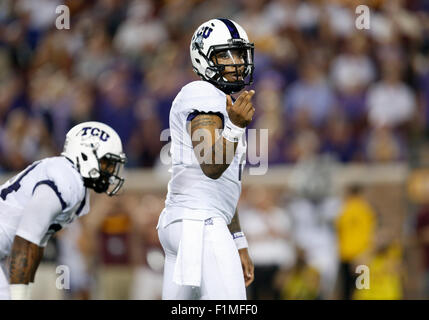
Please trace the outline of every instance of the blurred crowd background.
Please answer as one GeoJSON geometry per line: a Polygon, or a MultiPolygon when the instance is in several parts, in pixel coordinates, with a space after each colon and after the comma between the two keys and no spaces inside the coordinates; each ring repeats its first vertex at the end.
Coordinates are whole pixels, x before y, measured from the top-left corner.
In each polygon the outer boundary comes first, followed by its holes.
{"type": "MultiPolygon", "coordinates": [[[[192,34],[201,23],[214,17],[227,17],[242,25],[255,45],[255,96],[256,116],[250,127],[269,130],[268,159],[270,168],[286,166],[294,169],[284,188],[253,185],[244,189],[239,208],[242,226],[247,235],[256,269],[256,281],[249,289],[249,299],[386,299],[429,298],[429,208],[423,199],[415,203],[408,201],[404,185],[367,186],[351,183],[340,191],[334,191],[332,180],[336,166],[404,164],[411,169],[425,166],[428,160],[429,108],[429,0],[354,0],[220,0],[214,1],[192,0],[0,0],[0,173],[6,175],[20,170],[35,160],[61,153],[66,132],[75,124],[89,120],[101,121],[113,127],[121,137],[129,160],[127,169],[166,170],[158,156],[166,141],[161,141],[160,133],[167,128],[171,102],[184,84],[197,79],[190,66],[189,47],[192,34]],[[57,30],[55,8],[62,3],[71,8],[70,30],[57,30]],[[371,271],[371,289],[355,290],[357,265],[367,265],[371,271]],[[357,30],[355,9],[360,3],[370,6],[370,29],[357,30]]],[[[158,216],[162,209],[166,190],[149,192],[131,192],[112,199],[94,197],[90,214],[59,234],[49,245],[39,276],[41,284],[34,297],[78,299],[160,299],[163,257],[155,228],[158,216]],[[70,290],[55,290],[57,264],[69,265],[71,272],[70,290]]]]}

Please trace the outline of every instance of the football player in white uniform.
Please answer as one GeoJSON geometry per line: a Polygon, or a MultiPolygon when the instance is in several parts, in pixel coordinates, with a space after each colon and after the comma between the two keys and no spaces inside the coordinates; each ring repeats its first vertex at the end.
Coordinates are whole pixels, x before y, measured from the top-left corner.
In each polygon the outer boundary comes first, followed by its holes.
{"type": "Polygon", "coordinates": [[[246,158],[246,150],[245,129],[252,119],[255,110],[251,101],[254,91],[244,91],[233,104],[230,94],[239,92],[252,83],[254,46],[241,26],[229,19],[212,19],[202,24],[195,32],[191,40],[190,53],[194,71],[200,76],[201,80],[192,82],[184,86],[173,101],[170,113],[171,151],[172,159],[171,178],[169,182],[165,208],[160,216],[157,228],[160,240],[166,256],[164,268],[163,299],[246,299],[246,287],[253,281],[254,269],[247,248],[247,242],[240,226],[236,208],[241,191],[241,177],[246,158]]]}
{"type": "Polygon", "coordinates": [[[43,254],[43,250],[49,238],[56,232],[79,217],[89,213],[89,188],[98,193],[107,193],[110,197],[117,193],[124,183],[124,179],[118,175],[126,159],[120,137],[111,127],[99,122],[85,122],[75,126],[67,133],[64,149],[60,156],[47,158],[35,162],[0,187],[0,263],[0,299],[30,299],[30,286],[34,281],[36,271],[43,254]]]}

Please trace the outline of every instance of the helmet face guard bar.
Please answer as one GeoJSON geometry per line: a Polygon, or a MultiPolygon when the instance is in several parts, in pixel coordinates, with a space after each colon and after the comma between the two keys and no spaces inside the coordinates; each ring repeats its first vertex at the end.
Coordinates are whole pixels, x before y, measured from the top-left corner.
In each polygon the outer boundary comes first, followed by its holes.
{"type": "Polygon", "coordinates": [[[109,196],[113,196],[117,194],[118,192],[122,187],[124,183],[124,178],[120,177],[116,175],[114,175],[109,178],[109,186],[114,185],[114,186],[112,191],[106,190],[106,194],[109,196]],[[115,183],[116,181],[116,185],[115,183]]]}
{"type": "Polygon", "coordinates": [[[84,182],[86,187],[92,188],[95,192],[100,193],[105,193],[109,196],[116,195],[122,187],[124,183],[124,178],[120,177],[119,174],[121,169],[126,162],[126,158],[124,153],[119,156],[109,153],[99,159],[95,153],[95,155],[99,163],[99,170],[93,169],[91,173],[94,175],[94,178],[84,178],[84,182]],[[100,166],[100,161],[104,161],[109,164],[114,166],[112,171],[103,170],[100,166]]]}
{"type": "MultiPolygon", "coordinates": [[[[124,183],[124,178],[120,177],[119,175],[121,170],[123,166],[126,162],[126,158],[124,153],[119,156],[113,154],[107,153],[103,158],[107,159],[107,161],[112,162],[114,162],[113,163],[115,167],[113,174],[112,173],[108,179],[109,183],[109,186],[113,186],[113,190],[109,191],[108,189],[106,192],[108,196],[112,196],[117,194],[118,192],[122,187],[124,183]]],[[[110,173],[100,170],[101,174],[108,174],[110,173]]]]}
{"type": "Polygon", "coordinates": [[[244,87],[253,83],[253,77],[254,65],[253,61],[254,47],[254,43],[247,43],[240,39],[231,39],[230,43],[225,45],[215,45],[210,47],[208,51],[208,56],[206,56],[200,49],[199,52],[206,60],[209,66],[207,69],[205,77],[208,81],[214,84],[227,94],[233,93],[241,91],[244,87]],[[224,64],[219,64],[217,56],[219,52],[227,51],[230,50],[235,50],[243,52],[244,63],[224,64]],[[234,68],[236,81],[232,82],[226,80],[222,74],[227,66],[234,68]],[[240,74],[239,69],[244,67],[244,71],[240,74]],[[215,58],[215,63],[210,59],[213,57],[215,58]],[[242,80],[238,80],[240,76],[242,76],[242,80]]]}

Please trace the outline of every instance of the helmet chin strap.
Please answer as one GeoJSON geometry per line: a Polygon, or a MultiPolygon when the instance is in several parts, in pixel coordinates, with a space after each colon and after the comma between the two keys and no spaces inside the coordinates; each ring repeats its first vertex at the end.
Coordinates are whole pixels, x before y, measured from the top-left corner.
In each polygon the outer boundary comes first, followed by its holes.
{"type": "Polygon", "coordinates": [[[89,188],[93,189],[95,192],[99,193],[103,193],[107,191],[110,185],[109,182],[109,177],[101,173],[100,172],[100,177],[96,179],[88,178],[84,178],[84,185],[89,188]]]}
{"type": "Polygon", "coordinates": [[[246,84],[243,80],[236,81],[234,82],[230,82],[222,76],[218,74],[218,80],[217,81],[212,79],[208,81],[210,82],[226,94],[229,94],[238,92],[245,88],[246,84]]]}
{"type": "Polygon", "coordinates": [[[240,83],[217,83],[217,86],[226,94],[236,93],[244,89],[245,85],[243,81],[240,81],[240,83]]]}

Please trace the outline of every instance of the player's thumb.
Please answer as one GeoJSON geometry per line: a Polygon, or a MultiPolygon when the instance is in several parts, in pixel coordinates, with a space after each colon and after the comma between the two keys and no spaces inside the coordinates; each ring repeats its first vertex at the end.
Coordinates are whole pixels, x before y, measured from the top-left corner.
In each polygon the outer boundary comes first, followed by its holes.
{"type": "Polygon", "coordinates": [[[231,108],[233,104],[232,101],[231,97],[230,95],[226,95],[226,101],[227,105],[226,106],[227,110],[231,108]]]}

